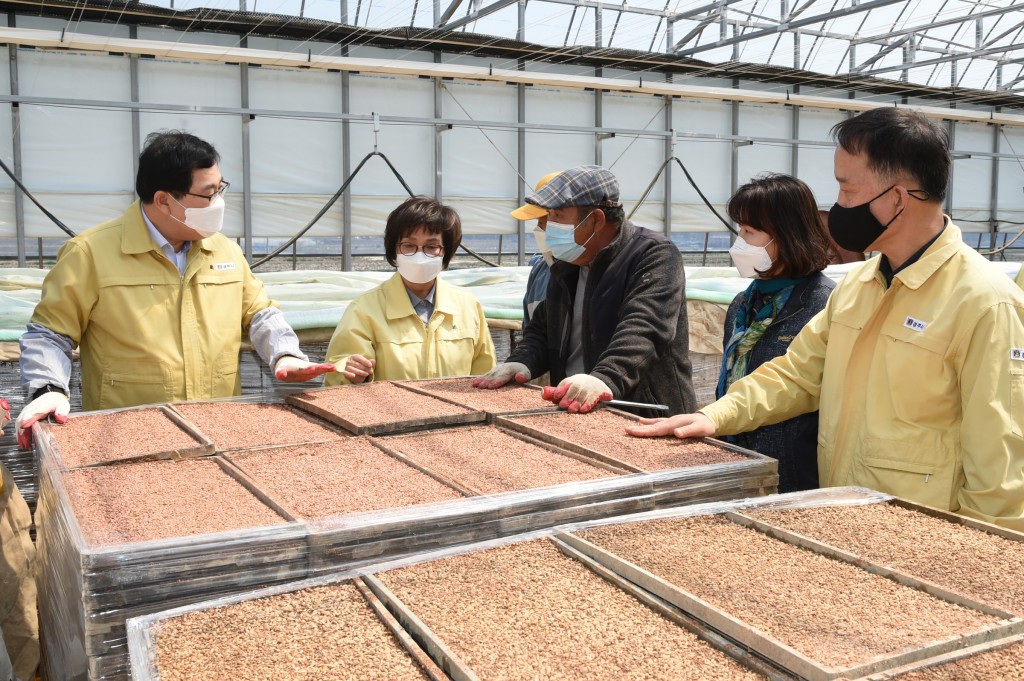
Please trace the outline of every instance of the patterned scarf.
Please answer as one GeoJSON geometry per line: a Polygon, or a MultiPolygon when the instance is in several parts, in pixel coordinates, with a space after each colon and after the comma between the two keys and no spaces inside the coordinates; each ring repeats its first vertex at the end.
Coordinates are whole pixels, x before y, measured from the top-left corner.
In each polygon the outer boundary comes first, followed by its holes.
{"type": "Polygon", "coordinates": [[[797,284],[806,278],[788,279],[778,278],[769,280],[755,279],[745,292],[745,306],[737,312],[731,333],[723,357],[716,394],[717,398],[723,397],[732,383],[747,375],[748,360],[750,351],[760,340],[768,328],[784,308],[797,284]],[[755,310],[755,305],[761,306],[755,310]]]}

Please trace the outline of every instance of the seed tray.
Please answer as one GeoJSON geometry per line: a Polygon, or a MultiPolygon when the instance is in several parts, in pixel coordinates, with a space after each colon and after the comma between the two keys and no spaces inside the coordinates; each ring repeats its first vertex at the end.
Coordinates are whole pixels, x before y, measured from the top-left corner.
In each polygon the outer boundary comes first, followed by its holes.
{"type": "MultiPolygon", "coordinates": [[[[559,524],[651,510],[675,505],[759,496],[775,491],[777,483],[777,461],[765,457],[760,460],[653,473],[627,474],[538,488],[484,495],[464,499],[378,513],[356,514],[310,521],[313,567],[316,573],[355,563],[372,561],[399,554],[473,542],[551,527],[559,524]]],[[[468,495],[474,491],[466,483],[454,480],[414,461],[395,449],[411,434],[386,438],[370,438],[372,442],[385,451],[468,495]]],[[[452,428],[442,431],[457,439],[466,428],[452,428]]],[[[517,433],[508,433],[540,446],[549,446],[517,433]]]]}
{"type": "Polygon", "coordinates": [[[374,435],[419,430],[429,427],[480,422],[488,418],[484,412],[463,407],[423,393],[411,390],[395,382],[382,381],[365,384],[324,388],[288,395],[286,399],[291,405],[327,420],[357,435],[374,435]]]}
{"type": "Polygon", "coordinates": [[[60,425],[43,421],[32,427],[37,450],[46,442],[46,446],[58,460],[62,468],[92,467],[120,463],[202,457],[214,453],[214,445],[209,439],[189,424],[175,411],[165,406],[145,406],[122,410],[71,414],[66,424],[60,425]],[[108,450],[95,451],[99,448],[119,447],[123,437],[130,437],[143,451],[127,454],[112,453],[108,450]],[[75,454],[67,443],[85,439],[90,443],[90,451],[81,455],[75,454]],[[94,436],[89,429],[98,424],[102,432],[94,436]],[[139,418],[147,420],[144,426],[139,424],[139,418]],[[62,440],[66,443],[63,452],[60,444],[62,440]]]}
{"type": "Polygon", "coordinates": [[[299,410],[283,404],[233,398],[232,399],[174,404],[169,407],[198,432],[221,427],[221,421],[226,413],[230,421],[230,427],[236,432],[219,434],[216,439],[211,438],[218,453],[247,449],[305,444],[337,440],[348,436],[348,434],[299,410]]]}
{"type": "Polygon", "coordinates": [[[570,414],[566,412],[516,415],[496,418],[495,424],[527,434],[534,438],[622,469],[639,472],[711,465],[715,466],[758,461],[767,465],[775,460],[770,457],[715,439],[683,440],[669,436],[654,438],[639,438],[626,434],[625,427],[639,420],[638,416],[615,409],[603,408],[590,414],[570,414]],[[594,444],[594,437],[598,432],[609,441],[605,446],[594,444]],[[696,443],[703,451],[692,457],[687,452],[696,443]],[[653,457],[650,452],[656,447],[663,451],[653,457]]]}
{"type": "Polygon", "coordinates": [[[474,551],[389,570],[385,567],[364,578],[368,586],[442,667],[457,681],[481,678],[616,678],[627,673],[631,678],[694,679],[718,678],[731,679],[786,678],[777,670],[736,647],[722,644],[722,638],[699,640],[683,617],[562,543],[543,539],[474,551]]]}
{"type": "MultiPolygon", "coordinates": [[[[63,477],[86,469],[63,471],[45,446],[40,450],[41,474],[38,539],[40,565],[39,594],[40,621],[47,643],[44,653],[50,677],[80,679],[123,678],[127,669],[124,624],[126,617],[163,610],[173,604],[201,601],[219,595],[306,577],[309,569],[308,529],[301,523],[286,522],[276,525],[213,534],[125,544],[94,545],[85,540],[63,477]]],[[[244,477],[219,457],[210,458],[220,469],[246,486],[244,477]]],[[[191,462],[167,462],[154,465],[181,466],[191,462]]],[[[258,489],[248,488],[258,499],[262,494],[258,489]]]]}
{"type": "Polygon", "coordinates": [[[534,439],[526,435],[493,425],[434,430],[377,438],[375,442],[391,454],[419,470],[462,491],[469,497],[583,481],[630,473],[625,470],[534,439]]]}
{"type": "MultiPolygon", "coordinates": [[[[572,534],[559,534],[560,538],[578,550],[653,594],[671,603],[747,648],[771,660],[795,675],[812,681],[860,677],[941,655],[954,650],[1011,636],[1024,630],[1024,620],[1009,613],[884,567],[851,557],[830,547],[763,528],[743,514],[725,510],[723,517],[742,526],[765,532],[774,540],[780,540],[798,548],[810,561],[812,556],[822,556],[887,579],[915,591],[925,603],[942,601],[964,609],[964,613],[977,613],[978,624],[964,624],[966,631],[931,639],[917,645],[873,655],[845,665],[823,663],[811,652],[802,652],[720,607],[640,566],[634,556],[615,552],[603,547],[609,543],[600,529],[587,533],[585,538],[572,534]]],[[[765,597],[784,611],[786,601],[798,596],[797,592],[787,591],[780,594],[766,593],[765,597]]],[[[668,536],[656,533],[647,539],[662,547],[677,545],[668,536]]],[[[748,578],[749,566],[743,565],[744,575],[734,574],[735,579],[748,578]]],[[[849,645],[847,641],[832,634],[838,646],[849,645]]],[[[699,543],[685,549],[691,551],[699,550],[699,543]]],[[[781,638],[790,637],[787,630],[781,638]]]]}
{"type": "Polygon", "coordinates": [[[472,387],[473,376],[436,379],[423,379],[399,382],[403,387],[468,408],[486,412],[489,422],[493,422],[496,416],[536,413],[550,413],[559,411],[557,405],[542,399],[542,391],[540,387],[527,384],[510,383],[497,389],[480,389],[472,387]]]}
{"type": "Polygon", "coordinates": [[[780,532],[788,532],[824,543],[861,558],[884,564],[921,579],[967,595],[1018,615],[1024,615],[1024,585],[1018,577],[1024,569],[1024,534],[1001,527],[896,498],[874,504],[822,508],[750,512],[749,517],[780,532]]]}
{"type": "Polygon", "coordinates": [[[312,519],[362,512],[375,512],[461,498],[461,494],[389,455],[363,437],[350,437],[339,441],[294,447],[275,448],[231,453],[227,458],[264,492],[287,517],[295,519],[312,519]],[[344,475],[337,475],[337,471],[344,471],[344,475]]]}
{"type": "Polygon", "coordinates": [[[1016,636],[1008,639],[981,644],[934,658],[923,663],[919,663],[867,677],[864,681],[954,681],[992,679],[1008,680],[1024,678],[1024,636],[1016,636]]]}
{"type": "Polygon", "coordinates": [[[166,681],[185,678],[251,678],[254,671],[249,660],[260,660],[257,672],[281,679],[330,678],[334,677],[444,681],[448,679],[357,576],[321,586],[279,589],[268,595],[231,597],[134,620],[129,625],[133,680],[138,681],[166,681]],[[192,638],[200,640],[203,648],[191,654],[188,649],[178,650],[192,638]],[[232,630],[245,629],[246,637],[233,637],[232,630]],[[326,634],[317,622],[322,621],[332,631],[326,634]],[[283,609],[285,614],[275,615],[275,608],[283,609]]]}

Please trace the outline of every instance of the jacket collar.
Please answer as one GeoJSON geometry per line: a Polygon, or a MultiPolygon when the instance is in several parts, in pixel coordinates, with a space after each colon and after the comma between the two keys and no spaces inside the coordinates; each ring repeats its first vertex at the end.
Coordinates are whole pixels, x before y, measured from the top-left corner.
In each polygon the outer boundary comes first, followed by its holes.
{"type": "MultiPolygon", "coordinates": [[[[385,295],[385,312],[387,319],[392,320],[416,315],[404,283],[399,273],[396,273],[381,286],[385,295]]],[[[439,276],[436,281],[434,301],[434,310],[453,317],[458,308],[452,298],[450,285],[439,276]]]]}
{"type": "MultiPolygon", "coordinates": [[[[944,216],[945,227],[938,237],[918,260],[896,274],[893,279],[898,279],[907,287],[915,290],[925,283],[936,271],[958,251],[962,242],[961,232],[948,216],[944,216]]],[[[861,282],[867,282],[881,275],[879,268],[881,258],[877,255],[858,277],[861,282]]]]}
{"type": "MultiPolygon", "coordinates": [[[[156,244],[151,236],[143,218],[141,200],[137,200],[124,212],[122,220],[122,238],[121,242],[122,252],[126,254],[138,254],[152,251],[162,254],[160,247],[156,244]]],[[[192,241],[192,248],[198,248],[206,252],[212,251],[206,244],[207,239],[192,241]]]]}

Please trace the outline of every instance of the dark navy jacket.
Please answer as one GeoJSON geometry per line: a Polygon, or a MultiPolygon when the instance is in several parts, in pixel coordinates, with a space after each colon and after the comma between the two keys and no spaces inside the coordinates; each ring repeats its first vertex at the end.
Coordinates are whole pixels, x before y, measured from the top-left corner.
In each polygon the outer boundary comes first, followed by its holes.
{"type": "MultiPolygon", "coordinates": [[[[723,438],[738,445],[772,457],[779,461],[779,493],[818,488],[817,454],[818,412],[812,412],[772,425],[764,426],[753,431],[723,438]]],[[[750,351],[747,369],[748,374],[764,363],[785,353],[793,339],[814,315],[823,309],[835,283],[819,272],[804,282],[797,285],[779,316],[768,328],[762,337],[750,351]]],[[[746,294],[742,291],[732,302],[728,310],[725,325],[725,343],[727,343],[738,312],[746,306],[746,294]]]]}
{"type": "MultiPolygon", "coordinates": [[[[645,415],[662,416],[695,411],[695,401],[689,360],[684,268],[678,248],[667,238],[652,231],[637,227],[625,220],[616,238],[592,261],[586,287],[582,324],[584,371],[604,381],[617,399],[669,405],[669,413],[634,410],[645,415]]],[[[507,361],[524,363],[536,377],[550,370],[552,386],[566,377],[572,314],[580,267],[557,260],[552,267],[546,300],[537,307],[521,341],[507,361]]]]}

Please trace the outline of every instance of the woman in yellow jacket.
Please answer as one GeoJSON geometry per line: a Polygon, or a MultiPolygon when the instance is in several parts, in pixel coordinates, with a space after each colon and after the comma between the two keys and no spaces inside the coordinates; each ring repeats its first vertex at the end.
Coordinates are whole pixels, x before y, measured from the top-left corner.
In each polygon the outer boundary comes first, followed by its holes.
{"type": "Polygon", "coordinates": [[[461,221],[456,211],[428,197],[416,196],[405,201],[388,216],[384,238],[386,260],[398,270],[391,279],[356,299],[348,306],[329,344],[327,356],[342,371],[326,374],[325,385],[360,383],[369,380],[399,380],[482,374],[495,366],[495,351],[481,305],[471,294],[441,280],[438,275],[447,267],[461,241],[461,221]]]}

